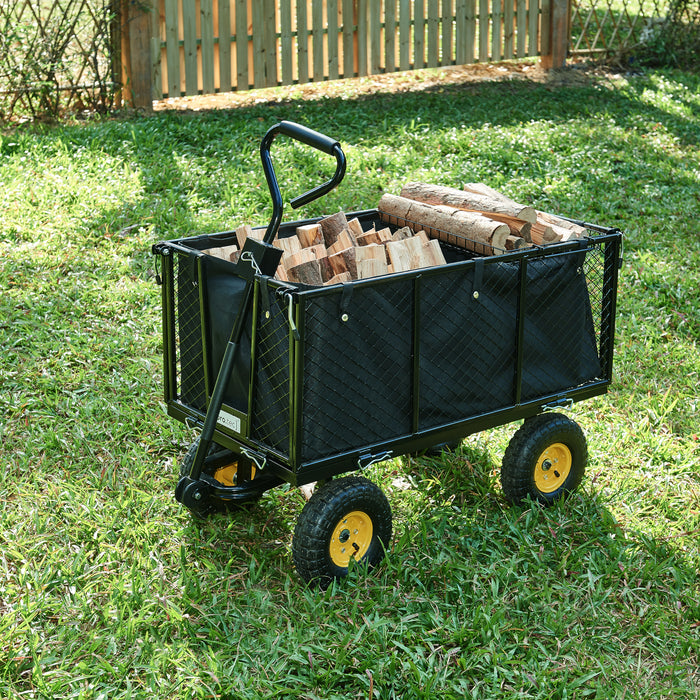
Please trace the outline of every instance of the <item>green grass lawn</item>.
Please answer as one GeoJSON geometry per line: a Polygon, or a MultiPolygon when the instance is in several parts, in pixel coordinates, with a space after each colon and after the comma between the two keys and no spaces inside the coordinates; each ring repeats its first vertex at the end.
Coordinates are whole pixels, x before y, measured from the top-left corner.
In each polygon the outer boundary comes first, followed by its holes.
{"type": "MultiPolygon", "coordinates": [[[[493,698],[697,698],[700,693],[700,427],[698,423],[700,365],[700,79],[675,71],[606,77],[577,70],[577,80],[554,84],[525,81],[432,84],[429,89],[354,95],[352,82],[331,96],[300,100],[293,89],[261,93],[261,102],[226,111],[139,117],[13,130],[0,136],[0,697],[5,698],[493,698]],[[457,452],[438,459],[404,458],[374,466],[368,475],[385,489],[394,510],[394,539],[389,558],[370,575],[357,566],[343,583],[322,592],[305,588],[293,570],[290,549],[293,526],[304,502],[298,489],[275,488],[253,510],[196,522],[172,498],[179,461],[196,433],[166,417],[162,403],[160,304],[149,247],[158,240],[267,222],[271,210],[257,151],[264,132],[281,118],[295,120],[340,139],[348,159],[347,177],[335,192],[286,218],[374,207],[383,191],[396,193],[409,178],[454,185],[480,180],[538,208],[620,228],[626,233],[619,297],[614,385],[608,395],[575,405],[571,413],[588,435],[590,459],[587,477],[578,494],[550,509],[506,507],[498,481],[500,461],[515,424],[468,437],[457,452]]],[[[334,160],[280,138],[273,147],[283,192],[288,199],[327,177],[334,160]]]]}

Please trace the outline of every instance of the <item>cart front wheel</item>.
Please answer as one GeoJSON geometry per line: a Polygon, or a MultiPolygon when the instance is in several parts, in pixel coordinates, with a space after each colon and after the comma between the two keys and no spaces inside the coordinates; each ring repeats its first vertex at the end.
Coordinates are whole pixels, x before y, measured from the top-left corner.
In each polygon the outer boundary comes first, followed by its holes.
{"type": "MultiPolygon", "coordinates": [[[[224,486],[238,486],[238,464],[236,455],[212,442],[207,454],[207,461],[203,466],[202,472],[207,474],[224,486]]],[[[265,492],[264,488],[256,489],[248,488],[248,497],[244,500],[231,500],[208,496],[205,503],[198,505],[195,514],[201,517],[218,512],[234,511],[257,502],[265,492]]],[[[199,444],[199,437],[190,444],[187,452],[180,465],[180,477],[189,475],[199,444]]],[[[251,466],[251,479],[255,479],[256,473],[255,466],[251,466]]],[[[250,487],[251,481],[245,484],[250,487]]]]}
{"type": "Polygon", "coordinates": [[[363,477],[350,476],[330,481],[314,493],[300,514],[295,528],[292,549],[294,563],[298,573],[306,581],[326,588],[333,579],[340,579],[347,575],[351,560],[367,563],[370,568],[380,562],[391,539],[392,529],[392,516],[390,506],[381,489],[363,477]]]}
{"type": "Polygon", "coordinates": [[[504,495],[511,503],[519,504],[529,496],[544,505],[549,505],[572,492],[581,484],[587,461],[587,446],[585,436],[578,424],[563,414],[555,413],[544,413],[525,421],[512,438],[504,455],[501,472],[501,481],[504,495]]]}

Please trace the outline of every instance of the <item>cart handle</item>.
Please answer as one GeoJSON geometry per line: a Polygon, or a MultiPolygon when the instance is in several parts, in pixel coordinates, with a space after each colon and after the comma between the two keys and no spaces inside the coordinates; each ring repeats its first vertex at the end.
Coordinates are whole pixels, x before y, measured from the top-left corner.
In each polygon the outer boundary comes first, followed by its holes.
{"type": "Polygon", "coordinates": [[[295,209],[322,196],[337,186],[343,179],[346,167],[346,159],[338,141],[318,132],[296,123],[288,121],[282,121],[269,129],[261,142],[260,151],[263,168],[270,192],[273,204],[273,214],[264,236],[264,242],[270,244],[275,239],[282,219],[283,209],[283,202],[276,175],[270,154],[270,148],[273,141],[278,134],[282,134],[315,148],[336,158],[336,170],[332,178],[324,183],[291,200],[290,205],[295,209]]]}

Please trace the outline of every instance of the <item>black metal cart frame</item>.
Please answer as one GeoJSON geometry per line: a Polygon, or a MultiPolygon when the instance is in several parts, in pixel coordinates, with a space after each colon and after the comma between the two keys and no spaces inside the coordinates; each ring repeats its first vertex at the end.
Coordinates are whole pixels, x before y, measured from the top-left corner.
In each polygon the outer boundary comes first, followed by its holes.
{"type": "MultiPolygon", "coordinates": [[[[236,243],[235,231],[160,242],[153,249],[161,264],[165,397],[168,414],[202,432],[176,490],[176,498],[193,510],[210,497],[234,502],[247,500],[282,482],[298,485],[334,477],[398,455],[410,453],[605,393],[612,379],[617,284],[622,242],[620,230],[579,222],[589,235],[569,242],[481,257],[441,243],[448,265],[322,287],[284,283],[273,278],[281,251],[271,245],[275,237],[294,236],[297,226],[320,220],[310,219],[282,224],[282,200],[270,157],[271,141],[281,133],[336,157],[336,172],[330,180],[291,202],[298,207],[337,186],[345,173],[345,159],[337,141],[286,121],[268,131],[260,150],[273,204],[273,215],[262,242],[249,239],[237,264],[212,257],[202,251],[236,243]],[[237,484],[225,486],[202,470],[216,444],[238,456],[237,484]]],[[[363,228],[396,226],[376,209],[349,213],[360,220],[363,228]]]]}

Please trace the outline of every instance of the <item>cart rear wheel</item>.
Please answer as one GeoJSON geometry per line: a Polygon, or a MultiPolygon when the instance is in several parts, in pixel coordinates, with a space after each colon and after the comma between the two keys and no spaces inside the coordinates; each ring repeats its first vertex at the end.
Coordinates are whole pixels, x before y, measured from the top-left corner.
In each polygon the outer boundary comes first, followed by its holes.
{"type": "Polygon", "coordinates": [[[382,560],[392,535],[392,517],[390,505],[380,488],[363,477],[350,476],[330,481],[314,493],[300,514],[295,528],[292,549],[294,563],[298,573],[306,581],[326,588],[332,580],[341,578],[347,575],[351,559],[373,566],[382,560]]]}
{"type": "Polygon", "coordinates": [[[573,492],[581,483],[587,463],[587,446],[585,436],[578,424],[563,414],[555,413],[544,413],[525,421],[512,438],[504,455],[501,473],[501,481],[505,497],[512,503],[521,503],[528,495],[546,506],[573,492]]]}

